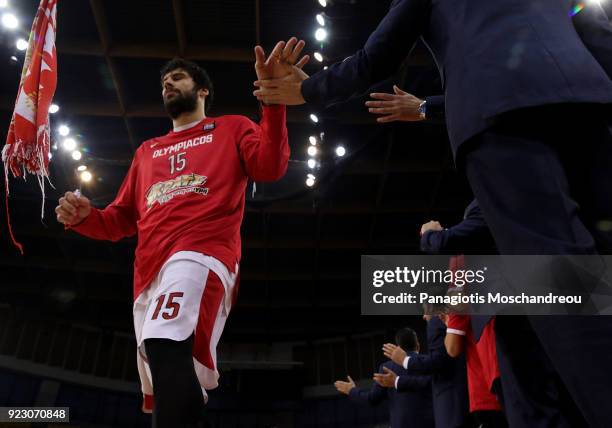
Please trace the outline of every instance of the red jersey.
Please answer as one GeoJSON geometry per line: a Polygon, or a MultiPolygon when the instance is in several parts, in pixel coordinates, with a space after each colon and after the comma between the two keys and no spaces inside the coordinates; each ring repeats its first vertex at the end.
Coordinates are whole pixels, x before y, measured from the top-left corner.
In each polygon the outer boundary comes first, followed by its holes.
{"type": "Polygon", "coordinates": [[[499,369],[497,364],[495,338],[492,321],[488,323],[478,343],[475,342],[471,326],[471,319],[469,315],[451,314],[448,319],[447,333],[463,336],[465,341],[465,351],[467,366],[468,388],[470,407],[470,412],[489,410],[502,410],[497,398],[491,391],[492,383],[499,375],[499,369]]]}
{"type": "Polygon", "coordinates": [[[191,128],[146,141],[138,148],[128,173],[114,201],[103,210],[92,208],[91,214],[80,224],[73,227],[75,231],[90,238],[115,241],[137,234],[138,238],[134,267],[134,299],[153,281],[165,261],[177,251],[193,251],[207,254],[219,260],[233,273],[241,256],[240,228],[244,213],[246,187],[249,178],[255,181],[273,181],[282,177],[286,171],[290,152],[287,135],[285,106],[268,106],[263,108],[263,116],[260,126],[242,116],[223,116],[215,118],[206,118],[191,128]]]}

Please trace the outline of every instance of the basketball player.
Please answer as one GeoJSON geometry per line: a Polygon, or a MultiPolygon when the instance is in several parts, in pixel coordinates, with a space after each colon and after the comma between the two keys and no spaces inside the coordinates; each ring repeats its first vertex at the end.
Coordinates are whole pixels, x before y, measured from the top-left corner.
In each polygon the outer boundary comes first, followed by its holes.
{"type": "MultiPolygon", "coordinates": [[[[260,126],[241,116],[206,117],[213,95],[213,85],[206,71],[194,63],[175,58],[161,69],[162,96],[165,108],[173,123],[173,128],[168,134],[144,142],[137,150],[130,169],[114,201],[103,210],[93,208],[86,197],[68,191],[60,200],[56,211],[58,221],[80,234],[95,239],[115,241],[136,234],[138,238],[134,267],[134,319],[137,344],[137,359],[144,398],[143,411],[153,412],[153,427],[204,427],[204,405],[207,398],[205,390],[217,387],[219,375],[216,365],[216,347],[232,305],[241,254],[240,228],[243,216],[247,181],[275,181],[285,174],[289,156],[285,106],[275,105],[263,106],[260,126]]],[[[297,62],[305,42],[292,39],[277,44],[266,61],[262,47],[255,47],[257,76],[264,79],[288,75],[293,64],[302,67],[309,59],[307,55],[297,62]]]]}

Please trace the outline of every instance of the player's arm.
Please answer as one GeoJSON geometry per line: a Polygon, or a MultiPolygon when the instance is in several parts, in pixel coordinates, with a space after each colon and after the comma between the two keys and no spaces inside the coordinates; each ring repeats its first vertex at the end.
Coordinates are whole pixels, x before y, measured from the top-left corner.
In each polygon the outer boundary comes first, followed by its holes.
{"type": "Polygon", "coordinates": [[[274,181],[283,177],[286,171],[290,154],[286,124],[286,107],[281,105],[262,106],[262,118],[260,124],[258,125],[245,118],[242,122],[238,139],[238,149],[246,174],[255,182],[274,181]]]}
{"type": "Polygon", "coordinates": [[[449,356],[455,358],[459,356],[464,352],[466,336],[468,330],[470,327],[470,317],[463,315],[451,314],[448,320],[448,324],[444,344],[447,352],[449,356]]]}
{"type": "Polygon", "coordinates": [[[136,234],[137,211],[135,203],[135,194],[137,163],[135,158],[114,201],[103,210],[92,207],[89,200],[84,196],[77,195],[72,192],[67,192],[64,197],[60,198],[56,212],[58,221],[62,223],[68,228],[72,229],[80,234],[93,239],[117,241],[123,238],[136,234]]]}

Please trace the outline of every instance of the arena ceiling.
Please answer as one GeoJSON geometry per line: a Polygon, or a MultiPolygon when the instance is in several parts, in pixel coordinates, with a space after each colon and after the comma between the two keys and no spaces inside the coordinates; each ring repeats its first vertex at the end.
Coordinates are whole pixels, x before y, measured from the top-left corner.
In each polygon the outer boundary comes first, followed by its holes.
{"type": "MultiPolygon", "coordinates": [[[[158,71],[164,62],[177,55],[196,60],[207,68],[216,87],[216,101],[210,115],[243,114],[255,118],[259,108],[252,94],[254,45],[260,43],[269,50],[276,41],[295,35],[306,40],[308,53],[321,48],[314,39],[315,14],[322,11],[316,0],[287,1],[283,0],[60,0],[58,15],[59,82],[55,100],[61,110],[51,118],[53,128],[67,123],[85,153],[79,164],[60,148],[54,152],[51,169],[54,189],[47,185],[44,222],[40,218],[41,195],[34,178],[25,183],[11,180],[10,213],[17,238],[26,246],[23,258],[10,244],[3,210],[1,219],[0,300],[37,316],[61,318],[105,328],[131,332],[131,278],[135,238],[115,244],[91,241],[62,229],[52,213],[59,195],[80,186],[75,167],[85,163],[94,174],[94,181],[82,189],[101,208],[113,199],[136,148],[146,139],[168,132],[170,124],[162,108],[158,71]]],[[[290,108],[288,118],[292,155],[288,174],[280,183],[258,185],[254,197],[250,185],[243,230],[242,279],[239,302],[228,323],[223,341],[266,342],[332,337],[397,326],[399,318],[361,317],[359,305],[360,255],[417,253],[419,225],[433,218],[446,223],[458,222],[470,198],[464,179],[454,171],[445,128],[440,124],[411,124],[377,125],[364,109],[365,96],[358,94],[351,100],[321,112],[309,107],[290,108]],[[325,132],[323,163],[314,188],[305,187],[308,135],[325,132]],[[348,154],[339,160],[332,152],[341,143],[348,154]],[[308,117],[315,112],[322,119],[315,125],[308,117]]],[[[360,47],[389,7],[389,0],[337,1],[326,9],[330,37],[323,50],[327,62],[310,64],[305,71],[313,74],[325,64],[343,59],[360,47]]],[[[5,139],[24,56],[13,47],[16,33],[0,29],[0,138],[5,139]]],[[[395,82],[419,96],[440,94],[440,83],[433,63],[424,47],[419,45],[400,71],[376,87],[389,90],[395,82]]],[[[11,1],[27,32],[39,0],[11,1]]]]}

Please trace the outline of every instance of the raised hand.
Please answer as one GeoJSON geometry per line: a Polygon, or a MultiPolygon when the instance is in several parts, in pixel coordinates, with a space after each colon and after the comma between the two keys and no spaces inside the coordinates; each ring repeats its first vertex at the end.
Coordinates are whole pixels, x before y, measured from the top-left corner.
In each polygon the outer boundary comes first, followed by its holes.
{"type": "Polygon", "coordinates": [[[383,115],[376,120],[380,123],[386,123],[396,121],[420,121],[426,118],[418,109],[424,101],[413,95],[403,91],[395,85],[393,87],[395,94],[379,93],[373,93],[369,96],[378,101],[367,101],[366,105],[369,109],[370,114],[383,115]]]}
{"type": "Polygon", "coordinates": [[[335,388],[341,393],[347,395],[349,395],[350,391],[357,386],[350,376],[347,376],[348,382],[341,381],[339,380],[334,383],[335,388]]]}
{"type": "Polygon", "coordinates": [[[305,45],[303,40],[298,41],[294,36],[288,42],[282,41],[278,42],[266,60],[264,49],[260,46],[255,46],[255,69],[258,80],[276,79],[284,77],[292,73],[292,69],[294,66],[300,69],[307,64],[310,58],[307,54],[297,61],[305,45]]]}
{"type": "Polygon", "coordinates": [[[378,373],[373,374],[373,380],[383,387],[390,388],[394,388],[395,386],[396,378],[399,376],[395,372],[390,369],[386,367],[383,367],[384,374],[378,373]]]}
{"type": "Polygon", "coordinates": [[[422,225],[420,232],[421,236],[427,232],[430,231],[442,231],[443,229],[442,225],[437,221],[430,221],[422,225]]]}
{"type": "Polygon", "coordinates": [[[388,343],[383,345],[383,352],[385,356],[390,359],[398,365],[403,366],[403,362],[407,355],[405,351],[400,347],[394,344],[388,343]]]}
{"type": "Polygon", "coordinates": [[[305,101],[301,93],[301,85],[303,81],[309,77],[306,73],[302,71],[299,67],[293,66],[290,74],[285,77],[279,79],[263,80],[259,80],[253,83],[259,88],[252,93],[260,100],[268,104],[299,105],[304,104],[305,101]]]}
{"type": "Polygon", "coordinates": [[[72,192],[66,192],[64,196],[59,199],[59,204],[55,210],[58,222],[68,226],[73,226],[82,222],[91,212],[91,204],[88,198],[82,196],[78,196],[72,192]]]}

